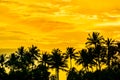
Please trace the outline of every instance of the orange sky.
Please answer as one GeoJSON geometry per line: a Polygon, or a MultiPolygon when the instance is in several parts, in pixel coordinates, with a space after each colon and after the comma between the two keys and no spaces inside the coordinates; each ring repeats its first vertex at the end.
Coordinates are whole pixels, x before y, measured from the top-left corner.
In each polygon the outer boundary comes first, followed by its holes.
{"type": "Polygon", "coordinates": [[[14,48],[22,46],[31,46],[32,44],[37,45],[40,49],[47,50],[51,50],[51,49],[59,47],[60,49],[64,49],[68,46],[72,46],[79,49],[79,48],[83,47],[84,44],[86,40],[87,34],[94,31],[98,31],[99,32],[106,37],[111,37],[115,39],[120,40],[120,0],[0,0],[0,48],[14,48]]]}
{"type": "Polygon", "coordinates": [[[26,46],[34,44],[38,46],[42,49],[46,49],[50,48],[51,49],[55,47],[60,47],[58,48],[64,49],[68,46],[73,46],[77,48],[81,48],[85,42],[88,33],[95,31],[97,31],[106,36],[112,37],[116,39],[119,39],[120,21],[120,4],[119,6],[120,1],[118,0],[30,0],[0,0],[0,34],[1,32],[0,39],[0,47],[3,48],[15,48],[21,46],[21,45],[26,46]]]}

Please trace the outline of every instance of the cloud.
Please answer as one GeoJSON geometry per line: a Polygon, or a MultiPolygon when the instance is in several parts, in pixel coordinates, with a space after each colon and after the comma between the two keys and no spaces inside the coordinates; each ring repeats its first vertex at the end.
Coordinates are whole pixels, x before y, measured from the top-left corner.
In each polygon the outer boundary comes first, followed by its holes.
{"type": "Polygon", "coordinates": [[[28,33],[20,31],[16,31],[15,30],[11,31],[8,31],[14,34],[18,34],[25,35],[30,35],[28,33]]]}
{"type": "Polygon", "coordinates": [[[0,3],[1,5],[2,3],[9,4],[13,4],[20,5],[20,6],[24,5],[24,4],[17,1],[10,0],[12,1],[6,0],[1,0],[0,3]]]}
{"type": "Polygon", "coordinates": [[[112,22],[106,22],[95,24],[97,26],[120,26],[120,21],[116,21],[112,22]]]}
{"type": "Polygon", "coordinates": [[[55,21],[51,20],[47,19],[49,20],[42,18],[44,19],[41,18],[37,18],[39,19],[34,19],[24,20],[18,23],[20,23],[24,25],[33,27],[37,30],[41,31],[42,32],[48,32],[55,31],[60,30],[58,31],[69,30],[74,29],[74,28],[73,24],[68,23],[64,22],[55,21]]]}
{"type": "Polygon", "coordinates": [[[4,36],[0,36],[0,40],[5,40],[3,41],[10,40],[23,40],[23,39],[17,36],[8,36],[2,35],[4,36]]]}
{"type": "MultiPolygon", "coordinates": [[[[6,40],[10,43],[15,45],[20,44],[24,44],[28,45],[33,43],[41,45],[41,47],[49,46],[53,44],[54,47],[60,46],[61,47],[65,45],[75,45],[79,47],[80,45],[77,44],[82,44],[83,46],[84,41],[86,41],[87,34],[94,31],[104,32],[108,32],[111,35],[113,31],[115,33],[111,36],[113,36],[119,33],[119,25],[120,27],[119,20],[120,20],[119,9],[118,1],[116,0],[113,1],[111,0],[109,2],[106,0],[102,1],[98,0],[99,1],[91,0],[93,1],[83,0],[84,1],[77,0],[61,1],[51,0],[53,1],[47,0],[21,0],[22,1],[14,0],[10,0],[12,1],[6,0],[2,0],[2,2],[0,2],[0,18],[0,30],[2,30],[0,38],[1,38],[0,43],[4,42],[4,40],[6,40]],[[109,26],[111,27],[109,29],[108,25],[109,26]],[[113,28],[115,27],[116,29],[113,28]]],[[[105,33],[106,36],[108,34],[106,33],[105,33]]],[[[8,44],[5,45],[8,46],[8,44]]]]}

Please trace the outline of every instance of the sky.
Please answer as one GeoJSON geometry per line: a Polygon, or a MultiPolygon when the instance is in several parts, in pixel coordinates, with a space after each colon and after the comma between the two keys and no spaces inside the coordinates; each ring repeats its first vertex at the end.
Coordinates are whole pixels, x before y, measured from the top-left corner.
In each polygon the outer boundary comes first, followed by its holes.
{"type": "Polygon", "coordinates": [[[50,50],[54,48],[59,48],[63,50],[65,50],[67,46],[72,46],[78,49],[79,49],[83,47],[89,32],[90,33],[95,32],[99,32],[106,38],[108,37],[116,40],[120,40],[120,0],[0,0],[0,49],[2,49],[2,51],[6,49],[10,49],[17,48],[21,46],[23,46],[27,47],[32,45],[33,44],[39,47],[40,49],[45,50],[50,50]]]}

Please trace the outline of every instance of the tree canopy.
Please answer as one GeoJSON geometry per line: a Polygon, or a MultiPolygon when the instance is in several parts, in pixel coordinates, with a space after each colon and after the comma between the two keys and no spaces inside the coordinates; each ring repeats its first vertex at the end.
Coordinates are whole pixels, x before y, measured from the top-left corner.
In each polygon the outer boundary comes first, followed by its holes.
{"type": "Polygon", "coordinates": [[[65,80],[120,80],[120,42],[117,41],[111,38],[109,38],[105,39],[101,34],[97,32],[93,32],[92,34],[88,34],[87,40],[85,44],[86,44],[86,48],[83,48],[79,50],[77,50],[73,47],[69,47],[69,45],[66,49],[66,53],[62,51],[58,48],[53,49],[49,54],[47,51],[43,52],[39,49],[38,48],[37,46],[33,45],[32,46],[25,49],[23,46],[17,49],[18,50],[13,53],[9,54],[0,54],[0,80],[58,80],[62,77],[59,77],[59,70],[66,72],[67,79],[65,80]],[[52,70],[50,69],[55,70],[55,74],[51,74],[53,73],[49,71],[52,70]],[[76,66],[83,66],[82,67],[82,68],[78,70],[78,69],[76,66]],[[74,60],[75,62],[75,64],[71,62],[74,60]],[[73,64],[76,65],[74,67],[73,64]],[[70,67],[70,68],[68,67],[69,65],[70,67]]]}

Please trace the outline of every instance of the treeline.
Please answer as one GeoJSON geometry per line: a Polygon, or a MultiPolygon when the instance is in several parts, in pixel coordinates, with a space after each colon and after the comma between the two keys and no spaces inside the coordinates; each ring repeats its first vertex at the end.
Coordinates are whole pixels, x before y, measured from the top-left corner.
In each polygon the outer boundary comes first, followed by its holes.
{"type": "Polygon", "coordinates": [[[88,34],[86,45],[86,48],[76,51],[77,50],[73,47],[68,47],[66,48],[66,52],[62,52],[58,47],[56,50],[56,48],[51,51],[51,53],[45,52],[41,52],[37,47],[33,45],[30,48],[29,46],[26,50],[24,47],[17,48],[19,49],[15,52],[10,54],[11,55],[5,54],[1,54],[0,57],[0,80],[59,80],[59,70],[62,70],[66,72],[67,74],[67,79],[65,80],[120,80],[120,42],[116,41],[111,38],[109,38],[105,39],[100,33],[96,32],[91,33],[93,34],[88,34]],[[78,70],[73,66],[72,60],[74,60],[76,65],[78,66],[82,65],[82,69],[78,70]],[[51,75],[51,72],[48,70],[50,69],[55,69],[55,75],[51,75]],[[68,66],[69,63],[70,66],[68,66]]]}

